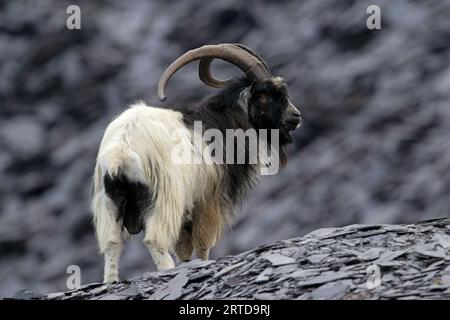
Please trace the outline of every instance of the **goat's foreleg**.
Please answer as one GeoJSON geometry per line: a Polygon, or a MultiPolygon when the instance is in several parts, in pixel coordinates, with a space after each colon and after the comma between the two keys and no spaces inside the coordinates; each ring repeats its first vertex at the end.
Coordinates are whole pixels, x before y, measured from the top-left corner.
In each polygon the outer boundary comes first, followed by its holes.
{"type": "Polygon", "coordinates": [[[193,216],[193,223],[192,238],[193,244],[197,257],[203,260],[208,260],[209,256],[210,248],[212,248],[220,237],[224,226],[224,222],[221,213],[221,208],[217,202],[212,202],[206,205],[197,207],[193,216]]]}
{"type": "Polygon", "coordinates": [[[191,259],[193,251],[192,226],[192,221],[186,221],[183,225],[182,229],[181,229],[179,238],[176,245],[175,250],[177,256],[180,262],[183,262],[188,261],[191,259]]]}

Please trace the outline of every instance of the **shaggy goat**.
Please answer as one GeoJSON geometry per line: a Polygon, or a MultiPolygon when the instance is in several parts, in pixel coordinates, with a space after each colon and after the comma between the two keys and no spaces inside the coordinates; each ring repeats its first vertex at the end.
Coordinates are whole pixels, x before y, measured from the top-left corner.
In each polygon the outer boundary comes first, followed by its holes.
{"type": "MultiPolygon", "coordinates": [[[[184,65],[194,60],[199,60],[199,77],[206,84],[223,90],[205,102],[194,106],[181,106],[165,108],[153,107],[140,103],[130,107],[108,125],[100,146],[94,176],[93,196],[91,205],[99,248],[105,259],[104,282],[118,281],[118,264],[124,241],[128,235],[145,231],[144,241],[159,271],[175,267],[170,253],[174,251],[180,261],[189,260],[194,252],[200,259],[208,259],[209,251],[219,238],[224,227],[232,222],[235,210],[260,174],[261,162],[255,163],[175,163],[172,158],[175,147],[191,154],[197,153],[193,122],[201,121],[202,130],[216,129],[225,134],[228,129],[278,129],[281,148],[276,154],[283,165],[287,157],[282,146],[293,141],[290,132],[300,125],[300,112],[293,106],[288,97],[286,84],[282,78],[273,77],[267,65],[256,53],[239,44],[221,44],[204,46],[187,52],[170,65],[158,83],[158,97],[164,101],[164,88],[171,76],[184,65]],[[237,66],[245,73],[245,77],[223,81],[213,77],[210,72],[210,64],[215,57],[227,61],[237,66]]],[[[223,146],[224,157],[237,147],[223,146]]],[[[208,148],[206,141],[200,141],[201,145],[208,148]]],[[[251,150],[246,146],[244,151],[247,155],[251,150]]]]}

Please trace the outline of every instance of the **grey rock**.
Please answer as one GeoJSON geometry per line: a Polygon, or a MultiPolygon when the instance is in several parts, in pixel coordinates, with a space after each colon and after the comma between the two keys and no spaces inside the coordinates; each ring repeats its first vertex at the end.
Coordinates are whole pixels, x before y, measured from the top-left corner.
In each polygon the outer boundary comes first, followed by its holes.
{"type": "Polygon", "coordinates": [[[285,256],[281,254],[272,254],[271,253],[263,255],[263,259],[264,258],[270,262],[272,266],[280,266],[288,264],[294,263],[297,261],[296,260],[290,257],[285,256]]]}
{"type": "Polygon", "coordinates": [[[368,250],[358,255],[358,258],[363,260],[368,261],[374,260],[378,258],[382,249],[380,248],[378,248],[374,247],[376,248],[371,248],[368,250]]]}
{"type": "Polygon", "coordinates": [[[27,300],[38,297],[37,296],[37,295],[31,291],[26,289],[22,290],[21,290],[15,293],[12,298],[16,299],[27,300]]]}
{"type": "Polygon", "coordinates": [[[187,283],[189,279],[187,276],[186,272],[183,271],[178,274],[171,280],[167,284],[164,288],[156,291],[151,295],[149,299],[155,300],[166,299],[172,300],[177,299],[181,296],[183,287],[187,283]]]}
{"type": "Polygon", "coordinates": [[[125,298],[121,295],[111,294],[107,295],[106,295],[99,298],[98,300],[122,300],[125,298]]]}
{"type": "Polygon", "coordinates": [[[256,282],[254,283],[260,283],[268,281],[273,272],[273,269],[271,268],[266,268],[258,275],[254,281],[256,282]]]}
{"type": "Polygon", "coordinates": [[[348,289],[350,286],[349,284],[343,281],[338,281],[338,282],[326,284],[319,287],[311,292],[311,298],[314,299],[339,299],[343,297],[346,293],[348,289]]]}
{"type": "Polygon", "coordinates": [[[440,248],[439,248],[435,250],[429,250],[425,247],[421,245],[419,245],[415,247],[414,251],[420,255],[434,258],[438,258],[442,259],[445,258],[446,255],[444,251],[440,248]]]}
{"type": "Polygon", "coordinates": [[[300,281],[296,284],[300,287],[307,286],[313,286],[321,284],[330,282],[341,279],[346,278],[350,276],[350,273],[346,272],[338,272],[326,271],[320,275],[303,281],[300,281]]]}
{"type": "Polygon", "coordinates": [[[313,264],[319,263],[323,260],[329,256],[329,254],[315,254],[317,255],[312,255],[307,257],[306,259],[313,264]]]}
{"type": "Polygon", "coordinates": [[[291,239],[263,246],[237,255],[220,258],[202,265],[197,261],[181,264],[174,269],[166,272],[148,273],[132,280],[106,285],[95,283],[82,286],[79,290],[43,295],[26,294],[14,298],[21,299],[94,299],[110,300],[133,299],[379,299],[437,299],[450,299],[449,261],[431,256],[416,253],[424,248],[438,248],[439,238],[448,233],[449,219],[440,219],[426,224],[406,225],[359,226],[365,231],[358,233],[344,233],[355,227],[351,226],[329,230],[328,237],[336,233],[343,241],[334,241],[324,246],[321,232],[291,239]],[[399,262],[380,269],[380,286],[373,288],[368,285],[372,275],[367,270],[380,260],[388,263],[399,262]],[[288,254],[303,249],[312,256],[325,256],[325,259],[302,260],[301,265],[291,263],[288,254]],[[384,232],[367,236],[368,230],[376,230],[384,232]],[[367,257],[367,259],[355,259],[359,256],[367,257]],[[392,241],[401,237],[404,241],[392,241]]]}

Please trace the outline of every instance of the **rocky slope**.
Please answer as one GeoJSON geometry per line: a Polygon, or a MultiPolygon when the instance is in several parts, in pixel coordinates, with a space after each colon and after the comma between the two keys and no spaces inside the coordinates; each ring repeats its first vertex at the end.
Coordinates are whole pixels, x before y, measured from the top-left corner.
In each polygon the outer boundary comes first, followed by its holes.
{"type": "Polygon", "coordinates": [[[353,225],[340,228],[326,228],[317,230],[305,236],[262,246],[235,256],[228,256],[217,260],[205,261],[196,260],[182,264],[173,270],[162,273],[149,273],[134,279],[109,285],[101,284],[88,284],[77,290],[35,296],[31,292],[18,294],[15,298],[38,299],[89,299],[112,300],[147,299],[153,300],[182,299],[381,299],[450,299],[450,219],[439,219],[412,225],[353,225]]]}
{"type": "MultiPolygon", "coordinates": [[[[422,219],[450,215],[450,105],[449,24],[450,6],[448,1],[249,1],[229,0],[205,3],[200,0],[174,2],[138,0],[128,3],[120,1],[77,1],[82,11],[82,30],[70,31],[65,28],[66,7],[75,1],[0,1],[0,296],[9,296],[20,289],[28,288],[36,292],[64,290],[67,265],[81,266],[83,283],[101,280],[102,261],[96,250],[88,209],[90,182],[97,149],[103,131],[110,118],[140,98],[151,104],[159,104],[156,98],[156,83],[164,68],[175,58],[186,50],[206,43],[241,42],[256,50],[268,61],[274,72],[287,78],[292,99],[304,113],[304,126],[297,132],[287,168],[277,176],[265,178],[246,203],[235,227],[213,253],[217,256],[235,254],[259,245],[301,235],[318,228],[356,223],[411,223],[422,219]],[[376,3],[381,6],[382,30],[366,30],[366,6],[376,3]]],[[[194,101],[216,91],[202,87],[197,79],[195,65],[191,65],[175,76],[168,87],[169,103],[194,101]]],[[[137,238],[127,245],[121,268],[126,279],[152,269],[149,256],[137,238]]],[[[235,74],[236,70],[219,63],[215,67],[220,75],[235,74]]]]}

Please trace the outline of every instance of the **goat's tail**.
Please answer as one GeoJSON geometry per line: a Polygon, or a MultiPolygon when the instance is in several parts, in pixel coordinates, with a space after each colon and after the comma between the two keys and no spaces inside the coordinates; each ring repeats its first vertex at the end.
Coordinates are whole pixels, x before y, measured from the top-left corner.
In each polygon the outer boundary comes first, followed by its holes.
{"type": "Polygon", "coordinates": [[[132,180],[141,181],[145,175],[144,172],[144,167],[142,162],[138,154],[134,151],[130,150],[128,146],[124,144],[114,144],[104,151],[102,153],[102,159],[100,159],[100,164],[102,168],[103,174],[107,174],[112,178],[120,176],[125,176],[132,180]]]}
{"type": "MultiPolygon", "coordinates": [[[[123,225],[130,234],[135,234],[140,232],[143,227],[143,221],[145,214],[152,204],[152,193],[144,178],[144,171],[143,164],[137,153],[129,149],[128,146],[121,144],[115,144],[102,151],[99,156],[95,177],[97,186],[103,186],[105,192],[105,196],[114,204],[114,214],[108,213],[115,217],[117,221],[122,221],[123,225]]],[[[101,215],[109,214],[105,212],[101,215]]]]}

